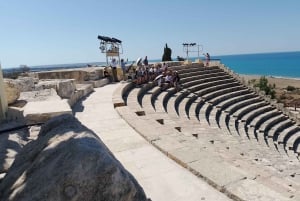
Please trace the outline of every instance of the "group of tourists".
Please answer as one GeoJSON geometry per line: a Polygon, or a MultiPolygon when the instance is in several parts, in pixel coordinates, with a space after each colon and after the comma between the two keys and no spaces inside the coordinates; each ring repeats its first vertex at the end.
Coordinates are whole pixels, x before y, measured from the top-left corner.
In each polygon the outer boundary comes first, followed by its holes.
{"type": "MultiPolygon", "coordinates": [[[[160,86],[162,90],[164,90],[170,87],[175,87],[178,92],[179,88],[179,84],[180,78],[178,72],[168,68],[168,64],[164,62],[164,63],[160,64],[162,63],[151,64],[149,65],[147,56],[142,60],[138,60],[136,64],[136,68],[134,68],[132,64],[128,67],[125,65],[128,63],[123,60],[125,59],[121,59],[121,63],[120,65],[122,70],[123,76],[123,80],[125,80],[130,79],[130,80],[138,85],[144,84],[150,82],[148,81],[153,81],[157,82],[158,86],[160,86]]],[[[119,81],[117,77],[116,60],[117,59],[113,58],[111,63],[112,73],[112,81],[118,82],[119,81]]],[[[106,69],[104,72],[105,76],[109,76],[109,75],[106,69]]]]}

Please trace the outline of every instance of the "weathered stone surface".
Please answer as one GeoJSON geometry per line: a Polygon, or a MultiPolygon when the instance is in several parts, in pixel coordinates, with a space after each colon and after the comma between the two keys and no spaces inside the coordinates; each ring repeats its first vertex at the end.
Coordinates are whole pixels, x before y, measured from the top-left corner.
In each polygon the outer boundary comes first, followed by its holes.
{"type": "MultiPolygon", "coordinates": [[[[0,183],[3,178],[13,163],[16,156],[22,149],[27,143],[34,139],[36,139],[36,133],[33,129],[31,133],[30,131],[27,127],[19,129],[10,131],[3,133],[1,133],[0,138],[0,173],[2,174],[2,178],[0,175],[0,183]]],[[[8,130],[13,129],[13,127],[17,127],[19,125],[15,122],[11,122],[0,126],[2,126],[8,130]]],[[[0,201],[1,199],[1,192],[0,194],[0,201]]]]}
{"type": "Polygon", "coordinates": [[[14,80],[16,82],[17,86],[20,90],[22,92],[30,91],[34,90],[35,86],[35,82],[36,82],[38,81],[34,78],[30,77],[19,77],[18,79],[14,80]]]}
{"type": "Polygon", "coordinates": [[[33,102],[42,101],[57,100],[61,100],[61,99],[58,95],[55,89],[51,88],[49,89],[43,89],[36,91],[25,92],[21,92],[20,96],[18,100],[18,101],[33,102]]]}
{"type": "Polygon", "coordinates": [[[120,163],[93,132],[80,124],[80,122],[71,115],[63,115],[52,119],[44,125],[40,131],[38,139],[27,144],[17,156],[14,163],[0,185],[1,200],[12,201],[32,201],[49,200],[62,201],[66,200],[79,201],[83,200],[88,201],[100,200],[111,201],[115,200],[122,201],[141,201],[146,200],[144,192],[132,175],[126,171],[120,163]]]}
{"type": "Polygon", "coordinates": [[[88,80],[88,73],[84,71],[79,70],[75,70],[73,69],[71,70],[61,70],[53,71],[37,72],[39,80],[40,79],[75,79],[77,83],[80,83],[86,80],[88,80]]]}
{"type": "Polygon", "coordinates": [[[58,95],[62,98],[68,99],[72,96],[76,89],[75,80],[73,79],[67,79],[63,80],[59,79],[56,79],[52,80],[40,80],[40,81],[36,86],[36,90],[50,89],[51,88],[56,90],[58,95]]]}
{"type": "Polygon", "coordinates": [[[53,117],[58,116],[64,114],[72,114],[72,111],[66,99],[62,100],[54,100],[46,101],[28,102],[24,107],[24,113],[23,113],[26,123],[26,124],[31,125],[29,124],[43,123],[47,121],[53,117]]]}
{"type": "Polygon", "coordinates": [[[4,79],[5,91],[8,104],[12,104],[13,103],[19,98],[20,94],[20,90],[17,85],[17,84],[14,80],[10,79],[4,79]]]}
{"type": "Polygon", "coordinates": [[[76,89],[75,80],[73,79],[69,79],[67,80],[60,80],[57,84],[57,93],[61,98],[65,98],[66,99],[70,98],[76,89]]]}

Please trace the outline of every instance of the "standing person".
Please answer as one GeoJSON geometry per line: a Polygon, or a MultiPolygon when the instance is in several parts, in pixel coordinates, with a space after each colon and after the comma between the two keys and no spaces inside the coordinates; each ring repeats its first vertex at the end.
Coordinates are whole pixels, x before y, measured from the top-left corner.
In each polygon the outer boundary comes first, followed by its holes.
{"type": "Polygon", "coordinates": [[[127,72],[126,65],[127,63],[123,60],[125,59],[121,59],[121,66],[123,74],[123,78],[124,82],[126,79],[126,70],[127,72]]]}
{"type": "Polygon", "coordinates": [[[177,92],[178,92],[180,88],[179,84],[180,78],[178,72],[179,71],[175,71],[173,74],[173,85],[175,88],[177,92]]]}
{"type": "Polygon", "coordinates": [[[209,53],[207,53],[205,54],[206,60],[206,65],[208,68],[210,60],[210,56],[209,53]]]}
{"type": "Polygon", "coordinates": [[[112,70],[113,80],[114,82],[118,82],[117,73],[117,62],[115,58],[113,58],[111,62],[111,66],[112,70]]]}

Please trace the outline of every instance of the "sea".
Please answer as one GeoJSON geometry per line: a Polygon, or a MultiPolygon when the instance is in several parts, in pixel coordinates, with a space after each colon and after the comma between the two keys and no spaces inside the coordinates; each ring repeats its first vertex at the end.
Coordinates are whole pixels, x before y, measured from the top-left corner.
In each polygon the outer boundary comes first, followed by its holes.
{"type": "MultiPolygon", "coordinates": [[[[300,79],[300,50],[295,52],[286,52],[266,53],[244,54],[229,55],[217,56],[211,55],[211,60],[220,60],[220,62],[224,64],[238,74],[267,76],[282,77],[300,79]]],[[[98,66],[105,65],[105,62],[93,62],[89,63],[63,64],[53,65],[33,66],[29,66],[31,71],[42,71],[58,69],[78,68],[87,66],[88,65],[92,66],[96,65],[98,66]]],[[[19,68],[11,68],[9,69],[3,69],[3,71],[13,71],[19,68]]],[[[157,62],[162,61],[158,59],[153,59],[148,62],[157,62]]],[[[196,57],[192,57],[189,59],[197,59],[196,57]]],[[[202,56],[201,59],[205,60],[202,56]]]]}
{"type": "Polygon", "coordinates": [[[284,52],[268,53],[246,54],[237,55],[215,56],[211,56],[212,59],[220,59],[220,61],[235,72],[239,74],[252,75],[270,76],[277,77],[283,77],[300,79],[300,51],[295,52],[284,52]]]}

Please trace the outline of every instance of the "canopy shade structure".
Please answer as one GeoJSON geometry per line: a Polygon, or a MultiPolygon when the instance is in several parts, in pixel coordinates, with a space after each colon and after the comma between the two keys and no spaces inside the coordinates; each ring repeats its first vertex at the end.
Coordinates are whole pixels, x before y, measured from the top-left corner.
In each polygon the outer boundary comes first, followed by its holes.
{"type": "Polygon", "coordinates": [[[98,35],[98,39],[103,41],[106,42],[118,43],[122,43],[122,41],[118,39],[114,38],[111,38],[106,36],[102,36],[98,35]]]}

